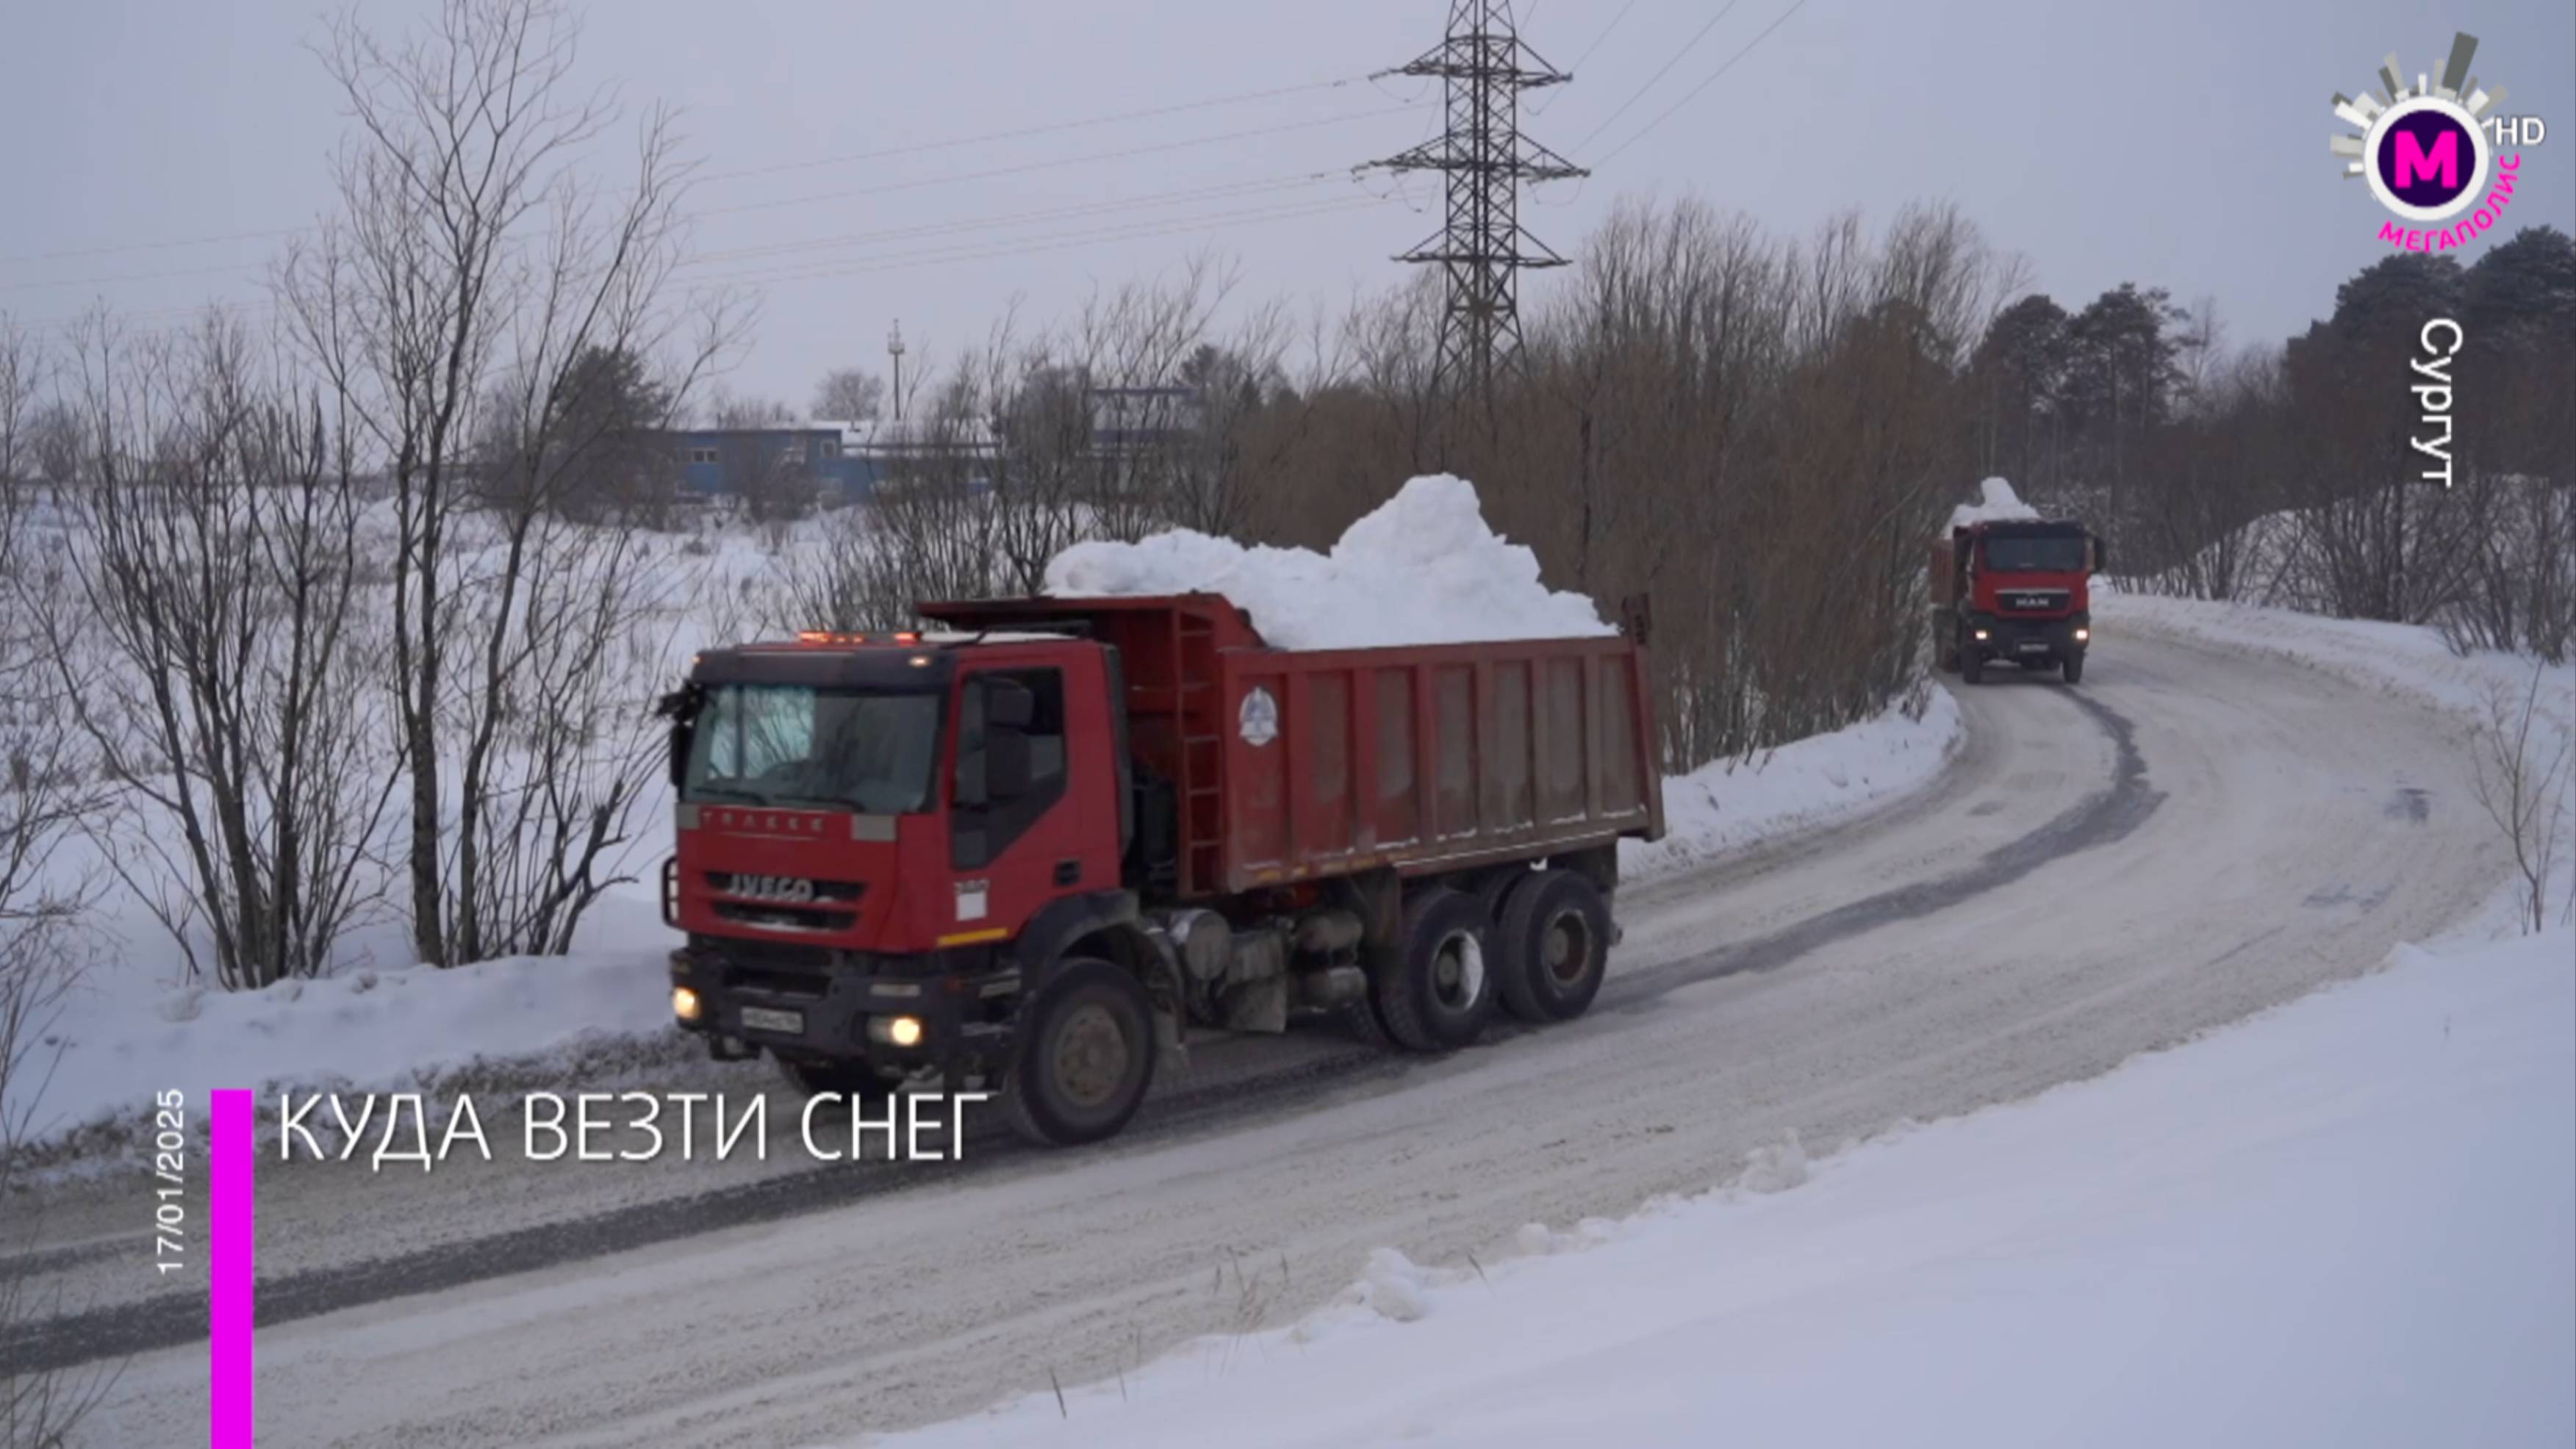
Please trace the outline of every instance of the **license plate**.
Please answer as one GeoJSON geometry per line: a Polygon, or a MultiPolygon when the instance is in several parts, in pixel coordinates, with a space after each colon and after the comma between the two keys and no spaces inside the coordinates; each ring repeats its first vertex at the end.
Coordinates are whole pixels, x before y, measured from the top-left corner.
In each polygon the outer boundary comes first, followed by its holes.
{"type": "Polygon", "coordinates": [[[2021,653],[2042,653],[2047,651],[2049,647],[2045,641],[2021,641],[2017,647],[2021,653]]]}
{"type": "Polygon", "coordinates": [[[744,1007],[739,1015],[744,1029],[798,1035],[803,1033],[803,1017],[801,1012],[754,1007],[744,1007]]]}

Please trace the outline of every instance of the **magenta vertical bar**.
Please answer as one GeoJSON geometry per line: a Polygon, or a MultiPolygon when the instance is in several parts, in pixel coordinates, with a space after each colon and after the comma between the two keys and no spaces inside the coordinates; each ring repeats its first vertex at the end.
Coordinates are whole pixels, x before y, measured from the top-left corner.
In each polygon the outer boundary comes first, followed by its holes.
{"type": "Polygon", "coordinates": [[[210,1424],[210,1449],[251,1449],[254,1443],[253,1360],[255,1096],[250,1090],[214,1090],[210,1122],[208,1221],[210,1424]]]}

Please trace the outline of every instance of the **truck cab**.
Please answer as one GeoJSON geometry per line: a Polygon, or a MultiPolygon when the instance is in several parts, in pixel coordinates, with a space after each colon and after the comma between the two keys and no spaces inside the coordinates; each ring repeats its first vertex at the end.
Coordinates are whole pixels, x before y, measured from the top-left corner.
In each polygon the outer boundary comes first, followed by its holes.
{"type": "Polygon", "coordinates": [[[663,877],[665,918],[688,937],[671,959],[675,1012],[683,1026],[708,1035],[719,1057],[772,1053],[807,1090],[873,1094],[924,1068],[971,1076],[998,1072],[1022,975],[1015,956],[999,948],[1041,927],[1133,925],[1133,896],[1121,890],[1121,859],[1130,825],[1125,754],[1113,726],[1113,655],[1099,643],[1058,635],[899,633],[873,635],[808,633],[789,643],[752,644],[700,654],[684,688],[668,699],[677,845],[663,877]]]}
{"type": "Polygon", "coordinates": [[[2102,541],[2075,522],[2033,519],[1988,521],[1957,527],[1934,547],[1935,646],[1941,661],[1969,683],[1981,682],[1985,663],[2005,660],[2025,669],[2058,669],[2067,684],[2079,683],[2091,638],[2089,579],[2103,564],[2102,541]]]}

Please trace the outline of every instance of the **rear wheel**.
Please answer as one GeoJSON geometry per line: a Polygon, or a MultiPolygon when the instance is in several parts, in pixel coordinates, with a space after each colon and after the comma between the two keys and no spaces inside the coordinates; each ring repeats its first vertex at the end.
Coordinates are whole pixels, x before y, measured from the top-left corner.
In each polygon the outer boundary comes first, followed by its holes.
{"type": "Polygon", "coordinates": [[[2064,657],[2062,664],[2062,674],[2064,683],[2071,685],[2079,683],[2083,674],[2084,658],[2082,653],[2078,652],[2064,657]]]}
{"type": "Polygon", "coordinates": [[[1495,979],[1487,964],[1487,942],[1492,926],[1477,898],[1443,887],[1422,892],[1405,905],[1397,950],[1374,974],[1373,989],[1380,1019],[1394,1040],[1412,1050],[1432,1053],[1451,1050],[1473,1043],[1487,1022],[1495,1000],[1495,979]]]}
{"type": "Polygon", "coordinates": [[[1025,1008],[1003,1096],[1011,1126],[1023,1136],[1042,1145],[1071,1146],[1102,1140],[1120,1132],[1142,1104],[1151,1080],[1154,1050],[1152,1007],[1143,988],[1132,975],[1101,959],[1080,957],[1067,959],[1025,1008]]]}
{"type": "Polygon", "coordinates": [[[1610,912],[1599,891],[1583,875],[1551,870],[1533,878],[1512,893],[1496,931],[1498,956],[1504,964],[1498,983],[1503,1002],[1520,1019],[1540,1023],[1572,1019],[1586,1012],[1602,986],[1611,936],[1610,912]]]}

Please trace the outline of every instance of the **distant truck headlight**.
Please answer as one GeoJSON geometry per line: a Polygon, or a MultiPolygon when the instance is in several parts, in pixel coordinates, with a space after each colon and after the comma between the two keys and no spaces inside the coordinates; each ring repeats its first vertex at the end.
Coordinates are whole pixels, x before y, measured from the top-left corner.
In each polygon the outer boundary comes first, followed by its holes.
{"type": "Polygon", "coordinates": [[[1978,629],[1973,632],[1973,639],[1978,642],[1984,642],[1988,640],[1990,636],[1989,631],[1984,629],[1978,629]]]}
{"type": "Polygon", "coordinates": [[[2073,630],[2073,637],[2078,643],[2088,642],[2090,637],[2089,627],[2079,626],[2073,630]]]}
{"type": "Polygon", "coordinates": [[[700,1020],[702,1013],[702,1003],[698,993],[691,988],[683,986],[674,988],[672,998],[673,1009],[678,1021],[694,1023],[700,1020]]]}

